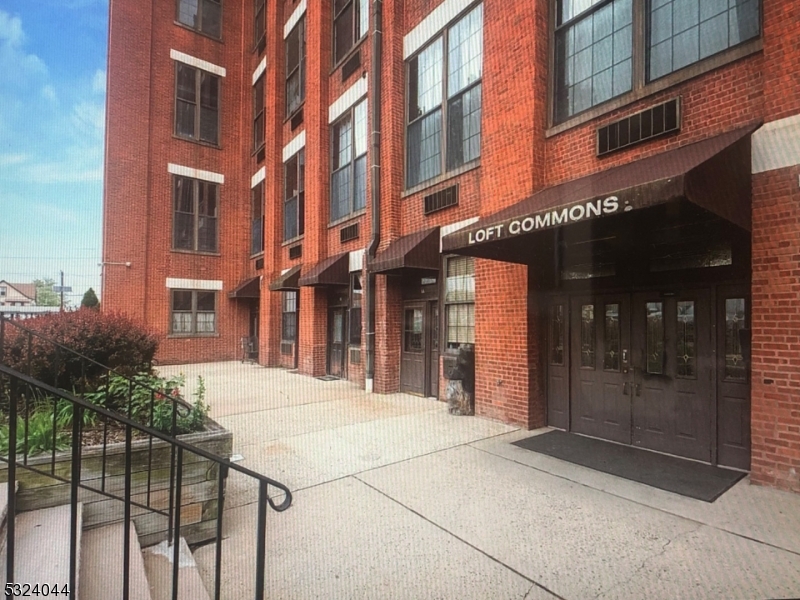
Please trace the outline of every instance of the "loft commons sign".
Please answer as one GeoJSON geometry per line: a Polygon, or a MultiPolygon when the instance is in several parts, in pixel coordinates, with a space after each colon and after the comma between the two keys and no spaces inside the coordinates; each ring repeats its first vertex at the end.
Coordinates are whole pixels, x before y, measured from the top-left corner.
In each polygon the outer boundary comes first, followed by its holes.
{"type": "MultiPolygon", "coordinates": [[[[620,209],[620,203],[617,196],[610,196],[604,199],[590,201],[563,208],[546,211],[500,224],[487,227],[469,232],[468,241],[469,245],[493,240],[497,240],[541,229],[582,221],[587,219],[617,213],[620,209]]],[[[623,211],[628,211],[633,208],[626,202],[623,211]]]]}

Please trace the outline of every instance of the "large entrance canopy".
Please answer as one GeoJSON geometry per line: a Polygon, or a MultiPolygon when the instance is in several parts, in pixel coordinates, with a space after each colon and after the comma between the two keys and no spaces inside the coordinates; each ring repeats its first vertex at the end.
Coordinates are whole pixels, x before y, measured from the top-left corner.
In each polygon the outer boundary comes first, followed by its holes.
{"type": "Polygon", "coordinates": [[[683,199],[747,231],[751,230],[750,135],[759,125],[751,125],[653,156],[540,190],[530,197],[443,238],[441,251],[509,261],[520,260],[519,243],[534,233],[659,205],[683,199]]]}

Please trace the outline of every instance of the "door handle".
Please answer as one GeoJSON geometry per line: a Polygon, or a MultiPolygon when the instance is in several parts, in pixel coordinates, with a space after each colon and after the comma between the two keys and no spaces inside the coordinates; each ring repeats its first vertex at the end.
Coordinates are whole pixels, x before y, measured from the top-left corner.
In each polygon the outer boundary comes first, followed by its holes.
{"type": "Polygon", "coordinates": [[[628,360],[628,350],[626,349],[622,349],[622,352],[621,357],[622,363],[627,364],[628,360]]]}

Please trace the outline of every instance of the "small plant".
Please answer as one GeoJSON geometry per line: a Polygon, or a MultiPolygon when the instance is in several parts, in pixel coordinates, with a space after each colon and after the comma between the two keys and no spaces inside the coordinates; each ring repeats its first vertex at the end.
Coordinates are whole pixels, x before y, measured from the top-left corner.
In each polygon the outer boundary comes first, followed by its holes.
{"type": "MultiPolygon", "coordinates": [[[[29,416],[27,427],[27,441],[25,420],[21,417],[17,418],[17,434],[16,453],[30,456],[50,452],[55,448],[56,451],[64,450],[69,447],[69,437],[62,432],[57,431],[54,438],[53,430],[56,425],[52,411],[38,409],[29,416]]],[[[2,424],[0,428],[0,455],[7,456],[9,452],[10,437],[8,424],[2,424]]]]}

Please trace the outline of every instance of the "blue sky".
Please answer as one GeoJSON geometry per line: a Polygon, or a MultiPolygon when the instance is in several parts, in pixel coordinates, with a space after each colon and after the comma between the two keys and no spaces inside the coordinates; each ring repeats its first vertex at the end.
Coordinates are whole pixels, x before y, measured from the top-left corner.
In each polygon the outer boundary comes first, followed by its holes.
{"type": "Polygon", "coordinates": [[[72,302],[77,303],[90,286],[100,293],[102,182],[108,0],[0,0],[0,278],[15,282],[29,282],[36,278],[58,278],[60,269],[65,272],[65,283],[73,287],[72,302]]]}

